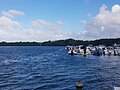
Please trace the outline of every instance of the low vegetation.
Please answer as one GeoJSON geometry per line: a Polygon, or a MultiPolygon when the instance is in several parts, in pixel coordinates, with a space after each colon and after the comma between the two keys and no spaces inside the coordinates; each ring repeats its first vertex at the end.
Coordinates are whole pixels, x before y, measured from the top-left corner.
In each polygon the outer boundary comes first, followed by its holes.
{"type": "Polygon", "coordinates": [[[111,38],[110,39],[106,39],[92,40],[88,41],[86,40],[87,41],[79,40],[70,39],[62,40],[51,41],[41,42],[0,42],[0,46],[63,46],[70,45],[74,46],[79,45],[87,45],[91,44],[95,46],[97,45],[101,45],[110,46],[116,43],[116,44],[120,44],[120,38],[113,38],[115,39],[111,38]]]}

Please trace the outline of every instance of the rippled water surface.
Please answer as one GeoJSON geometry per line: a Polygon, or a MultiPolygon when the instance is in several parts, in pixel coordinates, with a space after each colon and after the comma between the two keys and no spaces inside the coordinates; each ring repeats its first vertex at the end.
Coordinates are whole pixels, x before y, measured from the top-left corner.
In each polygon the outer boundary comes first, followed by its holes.
{"type": "Polygon", "coordinates": [[[76,90],[75,85],[76,81],[80,80],[84,83],[84,87],[83,90],[113,90],[114,85],[115,86],[120,86],[120,57],[118,56],[104,56],[99,57],[95,56],[89,56],[85,57],[81,56],[72,56],[68,55],[64,47],[35,47],[37,46],[31,47],[23,47],[17,46],[13,47],[9,46],[1,46],[0,49],[0,90],[76,90]]]}

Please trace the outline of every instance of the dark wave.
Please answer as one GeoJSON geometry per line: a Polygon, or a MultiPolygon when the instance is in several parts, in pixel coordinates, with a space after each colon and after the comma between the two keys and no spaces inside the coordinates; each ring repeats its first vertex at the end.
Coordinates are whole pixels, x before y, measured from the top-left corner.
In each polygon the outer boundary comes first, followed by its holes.
{"type": "Polygon", "coordinates": [[[64,47],[36,47],[24,47],[19,46],[15,47],[0,47],[0,90],[76,90],[75,85],[76,81],[80,80],[83,82],[84,86],[83,90],[113,90],[114,86],[120,86],[120,57],[111,56],[103,57],[89,56],[85,57],[81,56],[72,56],[68,55],[66,51],[65,52],[64,47]]]}

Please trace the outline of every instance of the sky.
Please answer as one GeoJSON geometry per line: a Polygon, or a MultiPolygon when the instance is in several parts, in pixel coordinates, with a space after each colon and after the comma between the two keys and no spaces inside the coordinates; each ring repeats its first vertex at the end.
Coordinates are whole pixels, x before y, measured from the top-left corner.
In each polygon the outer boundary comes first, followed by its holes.
{"type": "Polygon", "coordinates": [[[92,40],[104,38],[120,38],[120,0],[0,0],[0,41],[14,42],[19,41],[38,41],[42,42],[43,41],[54,40],[58,40],[71,38],[79,40],[92,40]]]}

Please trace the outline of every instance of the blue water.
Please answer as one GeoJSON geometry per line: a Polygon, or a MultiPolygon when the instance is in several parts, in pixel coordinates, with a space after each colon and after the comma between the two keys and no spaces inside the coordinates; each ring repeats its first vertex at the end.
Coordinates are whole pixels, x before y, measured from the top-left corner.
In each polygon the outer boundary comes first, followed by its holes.
{"type": "Polygon", "coordinates": [[[80,80],[83,82],[84,86],[83,90],[113,90],[114,85],[115,86],[120,86],[120,57],[118,56],[104,56],[99,57],[95,56],[89,56],[85,57],[81,56],[69,56],[64,48],[66,47],[43,47],[37,46],[39,47],[33,46],[35,47],[29,46],[30,47],[24,46],[14,46],[16,47],[10,46],[1,46],[0,49],[0,90],[76,90],[75,85],[76,81],[80,80]]]}

